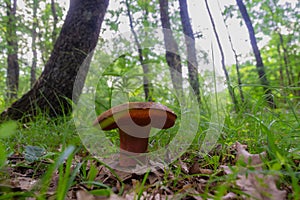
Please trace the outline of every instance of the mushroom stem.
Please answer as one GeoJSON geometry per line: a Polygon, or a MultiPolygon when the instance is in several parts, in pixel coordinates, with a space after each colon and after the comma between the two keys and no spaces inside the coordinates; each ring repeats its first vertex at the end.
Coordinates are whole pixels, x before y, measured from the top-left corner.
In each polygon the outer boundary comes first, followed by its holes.
{"type": "Polygon", "coordinates": [[[147,152],[148,144],[148,140],[151,128],[152,127],[148,126],[143,129],[143,133],[138,133],[142,136],[140,137],[134,137],[135,134],[130,134],[126,132],[119,128],[120,142],[120,157],[119,162],[120,166],[126,167],[130,166],[134,166],[139,162],[144,163],[146,159],[145,155],[140,155],[141,153],[145,153],[147,152]]]}

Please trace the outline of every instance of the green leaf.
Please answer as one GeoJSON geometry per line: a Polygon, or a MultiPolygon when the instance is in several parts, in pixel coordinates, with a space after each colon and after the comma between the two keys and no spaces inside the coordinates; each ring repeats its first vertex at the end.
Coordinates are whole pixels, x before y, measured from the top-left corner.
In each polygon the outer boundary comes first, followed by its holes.
{"type": "Polygon", "coordinates": [[[95,181],[83,181],[85,182],[81,182],[81,184],[96,185],[94,186],[103,187],[107,189],[107,190],[111,190],[109,186],[108,186],[103,183],[95,181]]]}
{"type": "Polygon", "coordinates": [[[6,158],[6,153],[4,145],[1,143],[0,144],[0,168],[5,164],[6,158]]]}
{"type": "Polygon", "coordinates": [[[88,179],[89,181],[93,181],[96,177],[98,173],[98,169],[97,168],[93,163],[90,167],[90,169],[88,175],[88,179]]]}
{"type": "Polygon", "coordinates": [[[102,196],[109,197],[111,193],[111,191],[107,189],[99,189],[95,190],[89,191],[90,194],[97,196],[102,196]]]}
{"type": "Polygon", "coordinates": [[[25,146],[25,159],[26,161],[31,163],[32,162],[39,160],[43,155],[45,155],[46,152],[44,148],[36,146],[25,146]]]}
{"type": "Polygon", "coordinates": [[[276,163],[273,164],[271,169],[274,170],[278,171],[281,170],[282,166],[281,164],[276,162],[276,163]]]}
{"type": "Polygon", "coordinates": [[[13,121],[9,121],[7,122],[6,122],[0,125],[0,138],[6,138],[10,136],[15,133],[15,132],[17,128],[17,122],[13,121]]]}

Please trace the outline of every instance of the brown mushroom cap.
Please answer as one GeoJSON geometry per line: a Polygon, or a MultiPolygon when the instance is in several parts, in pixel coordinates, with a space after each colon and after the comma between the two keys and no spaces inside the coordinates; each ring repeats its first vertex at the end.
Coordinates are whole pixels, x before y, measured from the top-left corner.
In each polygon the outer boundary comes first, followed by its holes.
{"type": "Polygon", "coordinates": [[[123,104],[114,107],[106,111],[97,117],[93,124],[94,126],[99,124],[102,130],[111,130],[117,128],[121,125],[125,125],[133,121],[136,124],[140,126],[146,126],[150,125],[152,127],[156,128],[165,129],[169,128],[173,126],[177,117],[176,114],[167,107],[158,103],[152,102],[131,102],[123,104]]]}

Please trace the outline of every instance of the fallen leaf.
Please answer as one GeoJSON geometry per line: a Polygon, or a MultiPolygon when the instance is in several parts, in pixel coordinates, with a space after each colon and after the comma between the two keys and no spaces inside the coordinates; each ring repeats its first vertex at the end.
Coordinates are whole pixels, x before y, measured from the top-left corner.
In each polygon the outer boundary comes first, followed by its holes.
{"type": "Polygon", "coordinates": [[[189,174],[199,174],[208,175],[213,174],[214,171],[210,169],[200,168],[199,162],[198,164],[197,162],[195,163],[191,166],[189,170],[189,174]]]}
{"type": "Polygon", "coordinates": [[[161,178],[154,173],[150,173],[148,176],[148,179],[151,186],[153,184],[159,180],[161,180],[161,178]]]}
{"type": "Polygon", "coordinates": [[[259,154],[250,154],[246,149],[245,150],[246,146],[241,144],[238,142],[236,142],[237,158],[239,160],[243,160],[245,163],[250,165],[256,169],[262,169],[261,164],[262,166],[262,162],[261,158],[266,156],[266,154],[267,153],[263,152],[259,154]]]}
{"type": "Polygon", "coordinates": [[[96,200],[96,197],[93,195],[84,190],[80,190],[76,192],[76,199],[79,200],[96,200]]]}
{"type": "Polygon", "coordinates": [[[179,158],[179,163],[182,171],[183,173],[188,174],[189,173],[189,169],[186,163],[184,162],[180,159],[179,158]]]}
{"type": "MultiPolygon", "coordinates": [[[[238,178],[236,182],[237,186],[243,191],[251,197],[246,199],[252,199],[275,200],[281,200],[286,198],[286,191],[280,190],[276,187],[276,183],[277,177],[273,175],[266,175],[260,172],[262,169],[263,163],[261,157],[266,155],[265,151],[259,154],[250,154],[245,148],[245,146],[237,142],[236,144],[237,156],[238,159],[241,159],[247,164],[255,169],[254,172],[248,172],[246,167],[239,167],[238,178]]],[[[230,174],[234,172],[227,166],[221,166],[224,170],[226,174],[230,174]]]]}
{"type": "Polygon", "coordinates": [[[223,195],[222,200],[230,200],[237,199],[238,196],[234,193],[232,192],[227,193],[224,197],[223,195]]]}
{"type": "Polygon", "coordinates": [[[20,188],[22,190],[29,191],[34,187],[37,182],[37,180],[31,178],[25,177],[16,177],[18,178],[11,179],[11,182],[10,180],[12,186],[15,187],[20,188]]]}

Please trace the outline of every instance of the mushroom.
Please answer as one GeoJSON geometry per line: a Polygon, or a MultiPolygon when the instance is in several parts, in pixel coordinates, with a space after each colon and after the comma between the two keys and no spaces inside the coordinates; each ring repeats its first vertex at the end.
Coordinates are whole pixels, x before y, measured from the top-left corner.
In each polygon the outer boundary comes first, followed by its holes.
{"type": "Polygon", "coordinates": [[[139,162],[145,162],[145,156],[139,154],[147,153],[148,144],[148,140],[150,132],[151,127],[162,129],[167,129],[173,126],[177,117],[175,113],[167,107],[158,103],[152,102],[130,102],[128,103],[122,104],[114,107],[106,111],[97,117],[93,124],[95,126],[100,125],[101,129],[105,131],[107,130],[118,129],[120,138],[120,150],[119,165],[123,167],[134,166],[139,162]]]}

